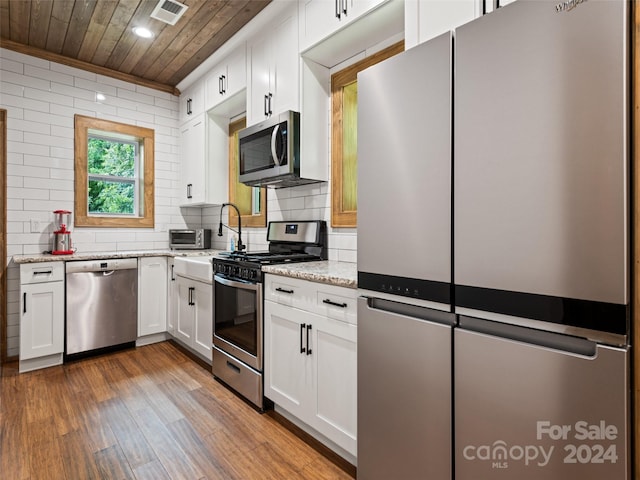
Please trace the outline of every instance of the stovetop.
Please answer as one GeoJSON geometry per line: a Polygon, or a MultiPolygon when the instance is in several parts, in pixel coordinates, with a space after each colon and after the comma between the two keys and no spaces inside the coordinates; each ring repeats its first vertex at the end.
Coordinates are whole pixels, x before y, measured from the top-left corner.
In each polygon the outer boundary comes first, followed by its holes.
{"type": "Polygon", "coordinates": [[[224,252],[218,255],[224,260],[232,261],[253,263],[259,265],[275,264],[291,262],[296,262],[320,260],[323,259],[319,256],[304,252],[280,252],[260,251],[258,252],[224,252]]]}

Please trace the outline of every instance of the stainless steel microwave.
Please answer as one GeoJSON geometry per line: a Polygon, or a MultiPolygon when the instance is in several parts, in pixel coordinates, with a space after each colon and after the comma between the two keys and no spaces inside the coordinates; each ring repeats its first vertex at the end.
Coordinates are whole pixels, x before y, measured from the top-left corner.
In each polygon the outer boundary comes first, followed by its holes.
{"type": "Polygon", "coordinates": [[[171,229],[169,232],[169,241],[171,249],[207,249],[211,248],[211,229],[171,229]]]}
{"type": "Polygon", "coordinates": [[[292,111],[288,111],[279,115],[275,115],[257,124],[242,130],[238,133],[239,149],[239,164],[238,173],[240,182],[250,186],[265,186],[280,187],[297,185],[311,182],[300,178],[300,113],[292,111]]]}

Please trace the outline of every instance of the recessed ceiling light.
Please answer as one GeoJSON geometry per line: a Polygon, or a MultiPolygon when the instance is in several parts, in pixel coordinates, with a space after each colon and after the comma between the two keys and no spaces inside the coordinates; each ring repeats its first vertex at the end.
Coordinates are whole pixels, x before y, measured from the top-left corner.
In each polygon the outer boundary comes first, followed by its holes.
{"type": "Polygon", "coordinates": [[[144,27],[135,27],[134,26],[133,31],[137,36],[144,38],[152,38],[154,35],[150,30],[144,27]]]}

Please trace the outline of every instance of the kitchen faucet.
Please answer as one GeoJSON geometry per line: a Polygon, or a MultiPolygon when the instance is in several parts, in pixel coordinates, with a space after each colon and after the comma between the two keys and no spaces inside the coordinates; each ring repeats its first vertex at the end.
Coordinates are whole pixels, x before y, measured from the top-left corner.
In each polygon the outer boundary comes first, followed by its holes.
{"type": "Polygon", "coordinates": [[[237,251],[241,252],[246,246],[242,243],[241,230],[241,216],[240,212],[238,208],[235,204],[231,203],[223,203],[221,207],[220,214],[220,219],[218,231],[218,236],[223,236],[222,229],[223,225],[222,220],[222,213],[225,206],[229,206],[233,207],[236,211],[238,216],[238,229],[237,231],[233,229],[227,225],[224,225],[226,228],[238,234],[238,242],[236,247],[237,251]]]}

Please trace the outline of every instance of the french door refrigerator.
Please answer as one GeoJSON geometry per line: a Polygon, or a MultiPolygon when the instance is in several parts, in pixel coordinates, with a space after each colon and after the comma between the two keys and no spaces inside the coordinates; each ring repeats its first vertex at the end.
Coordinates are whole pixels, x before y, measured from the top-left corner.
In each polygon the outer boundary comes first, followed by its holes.
{"type": "Polygon", "coordinates": [[[521,480],[620,480],[629,478],[629,405],[628,110],[628,2],[601,0],[558,2],[520,0],[459,28],[455,31],[454,130],[454,247],[455,312],[461,316],[454,335],[455,479],[460,480],[516,479],[521,480]]]}
{"type": "Polygon", "coordinates": [[[361,72],[358,77],[358,285],[360,292],[358,303],[358,479],[410,479],[449,480],[452,474],[451,363],[454,316],[451,312],[451,87],[452,35],[448,33],[361,72]]]}

